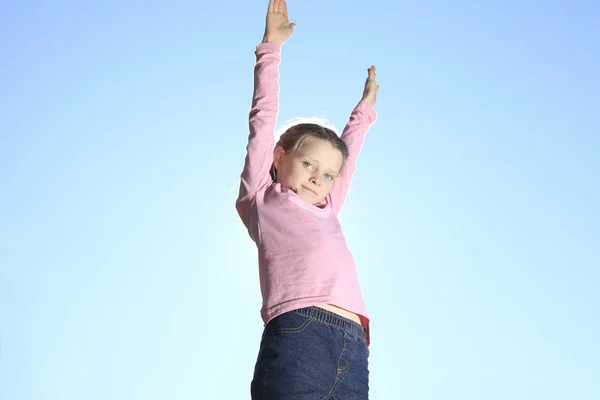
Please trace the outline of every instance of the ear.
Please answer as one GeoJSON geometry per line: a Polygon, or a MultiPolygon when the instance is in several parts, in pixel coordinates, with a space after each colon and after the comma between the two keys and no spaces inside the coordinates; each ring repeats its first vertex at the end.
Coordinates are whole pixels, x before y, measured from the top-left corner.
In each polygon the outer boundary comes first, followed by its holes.
{"type": "Polygon", "coordinates": [[[285,151],[284,150],[281,146],[277,146],[274,151],[273,155],[274,157],[273,162],[276,169],[279,169],[280,167],[284,162],[285,151]]]}

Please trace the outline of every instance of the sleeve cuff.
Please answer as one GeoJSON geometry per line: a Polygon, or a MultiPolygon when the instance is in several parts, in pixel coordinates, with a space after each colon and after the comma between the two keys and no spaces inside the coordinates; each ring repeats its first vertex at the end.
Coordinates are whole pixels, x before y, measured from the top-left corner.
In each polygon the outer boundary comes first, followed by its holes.
{"type": "Polygon", "coordinates": [[[269,43],[261,43],[256,46],[256,53],[259,54],[272,52],[276,52],[279,53],[281,49],[281,45],[280,44],[268,42],[269,43]]]}
{"type": "Polygon", "coordinates": [[[378,116],[373,107],[370,106],[366,101],[362,100],[361,100],[356,107],[356,110],[368,116],[369,120],[369,124],[372,124],[377,120],[378,116]]]}

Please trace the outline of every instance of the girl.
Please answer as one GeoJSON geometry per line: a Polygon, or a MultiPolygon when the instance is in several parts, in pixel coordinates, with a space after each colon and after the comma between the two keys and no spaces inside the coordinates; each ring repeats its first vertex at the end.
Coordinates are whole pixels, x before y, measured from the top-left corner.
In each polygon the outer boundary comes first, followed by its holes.
{"type": "Polygon", "coordinates": [[[347,193],[365,133],[377,117],[373,109],[379,87],[375,80],[375,67],[369,68],[362,98],[353,111],[341,137],[330,129],[314,124],[299,124],[288,129],[275,146],[273,142],[278,106],[280,48],[292,34],[295,24],[289,22],[285,0],[270,0],[263,43],[257,45],[253,102],[249,118],[250,134],[236,209],[258,249],[260,283],[263,302],[261,313],[265,326],[251,386],[252,399],[311,399],[368,399],[369,316],[363,302],[355,266],[337,217],[347,193]]]}

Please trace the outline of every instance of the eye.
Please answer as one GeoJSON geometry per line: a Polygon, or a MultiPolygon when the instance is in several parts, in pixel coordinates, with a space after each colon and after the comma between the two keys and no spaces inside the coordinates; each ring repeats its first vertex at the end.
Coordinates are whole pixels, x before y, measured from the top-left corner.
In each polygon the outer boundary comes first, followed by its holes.
{"type": "Polygon", "coordinates": [[[308,168],[312,168],[312,164],[310,162],[304,161],[302,162],[304,167],[308,168]]]}
{"type": "Polygon", "coordinates": [[[334,179],[333,175],[327,173],[327,174],[324,175],[327,180],[334,180],[334,179]]]}

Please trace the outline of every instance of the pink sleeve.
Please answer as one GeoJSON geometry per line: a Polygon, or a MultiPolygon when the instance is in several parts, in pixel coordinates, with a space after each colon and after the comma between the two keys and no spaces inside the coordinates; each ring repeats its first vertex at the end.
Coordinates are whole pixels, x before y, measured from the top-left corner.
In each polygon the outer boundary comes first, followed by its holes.
{"type": "Polygon", "coordinates": [[[336,215],[338,215],[341,210],[351,183],[354,174],[356,169],[356,162],[366,133],[371,125],[377,119],[377,115],[372,107],[364,101],[360,101],[351,114],[349,120],[344,129],[341,136],[348,148],[349,154],[342,173],[338,177],[335,182],[334,187],[327,199],[336,215]]]}
{"type": "Polygon", "coordinates": [[[262,187],[266,184],[271,183],[270,170],[273,160],[274,134],[278,110],[279,73],[280,53],[281,46],[274,43],[263,43],[256,46],[256,63],[254,71],[254,90],[251,110],[249,116],[249,135],[245,162],[241,177],[239,195],[236,203],[236,207],[244,223],[246,223],[247,217],[248,200],[262,187]]]}

